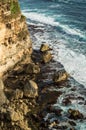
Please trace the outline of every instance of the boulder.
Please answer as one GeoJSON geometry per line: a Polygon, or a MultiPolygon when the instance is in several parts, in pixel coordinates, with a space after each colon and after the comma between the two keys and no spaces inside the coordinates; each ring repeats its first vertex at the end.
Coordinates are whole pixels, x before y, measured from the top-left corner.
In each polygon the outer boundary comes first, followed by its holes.
{"type": "Polygon", "coordinates": [[[79,110],[70,109],[68,110],[69,116],[69,118],[72,119],[77,120],[78,119],[82,119],[83,118],[83,114],[78,111],[79,110]]]}
{"type": "Polygon", "coordinates": [[[48,106],[47,110],[49,111],[47,112],[51,112],[56,114],[56,116],[61,116],[62,115],[62,111],[64,111],[59,107],[57,105],[56,109],[55,106],[50,106],[52,105],[48,106]]]}
{"type": "Polygon", "coordinates": [[[16,89],[14,93],[13,94],[13,98],[15,99],[19,99],[23,98],[23,91],[19,89],[16,89]]]}
{"type": "Polygon", "coordinates": [[[68,98],[64,98],[62,101],[62,104],[66,106],[71,104],[71,101],[69,97],[68,98]]]}
{"type": "Polygon", "coordinates": [[[42,44],[40,48],[40,51],[43,52],[50,50],[49,45],[45,44],[42,44]]]}
{"type": "Polygon", "coordinates": [[[6,96],[4,92],[4,85],[2,80],[0,78],[0,106],[4,104],[4,103],[8,103],[6,102],[8,101],[6,96]]]}
{"type": "Polygon", "coordinates": [[[29,63],[25,68],[25,72],[28,74],[34,74],[32,73],[36,74],[40,72],[40,68],[39,65],[35,65],[34,63],[29,63]]]}
{"type": "Polygon", "coordinates": [[[38,96],[38,88],[37,84],[33,81],[32,80],[28,80],[25,85],[24,88],[24,95],[25,97],[34,98],[38,96]]]}
{"type": "Polygon", "coordinates": [[[20,107],[20,109],[25,116],[29,111],[28,106],[26,103],[22,102],[19,107],[20,107]]]}
{"type": "Polygon", "coordinates": [[[18,124],[22,130],[31,130],[31,128],[28,128],[28,122],[25,120],[21,120],[18,124]]]}
{"type": "Polygon", "coordinates": [[[65,70],[59,70],[59,71],[55,73],[53,77],[53,81],[56,83],[61,83],[59,82],[66,81],[68,79],[69,75],[65,70]]]}
{"type": "Polygon", "coordinates": [[[24,118],[23,114],[18,111],[14,111],[10,112],[10,117],[13,122],[14,120],[14,122],[23,120],[24,118]]]}
{"type": "Polygon", "coordinates": [[[44,59],[42,59],[44,63],[47,63],[51,61],[52,59],[52,54],[50,52],[46,52],[42,54],[42,58],[44,59]]]}

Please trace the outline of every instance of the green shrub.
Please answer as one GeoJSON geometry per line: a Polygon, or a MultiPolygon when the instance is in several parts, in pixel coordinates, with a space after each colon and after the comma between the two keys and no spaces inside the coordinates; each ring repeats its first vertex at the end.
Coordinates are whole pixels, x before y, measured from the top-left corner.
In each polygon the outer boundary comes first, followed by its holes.
{"type": "Polygon", "coordinates": [[[13,16],[15,16],[20,13],[20,7],[18,3],[19,2],[13,1],[11,1],[10,9],[12,17],[13,16]]]}
{"type": "Polygon", "coordinates": [[[21,19],[20,20],[21,22],[26,20],[26,17],[23,15],[21,15],[21,19]]]}

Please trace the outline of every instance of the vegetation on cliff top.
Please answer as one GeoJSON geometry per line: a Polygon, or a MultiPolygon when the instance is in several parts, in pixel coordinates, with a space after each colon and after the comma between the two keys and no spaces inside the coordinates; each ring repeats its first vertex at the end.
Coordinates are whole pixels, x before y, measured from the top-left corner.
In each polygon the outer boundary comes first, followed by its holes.
{"type": "Polygon", "coordinates": [[[11,13],[11,15],[18,15],[16,14],[20,13],[20,7],[17,1],[11,1],[10,9],[11,13]]]}
{"type": "Polygon", "coordinates": [[[11,14],[10,17],[11,15],[11,19],[13,17],[17,17],[19,13],[20,14],[21,13],[20,8],[18,1],[19,0],[0,0],[0,4],[1,8],[3,11],[4,12],[9,12],[10,10],[11,14]]]}

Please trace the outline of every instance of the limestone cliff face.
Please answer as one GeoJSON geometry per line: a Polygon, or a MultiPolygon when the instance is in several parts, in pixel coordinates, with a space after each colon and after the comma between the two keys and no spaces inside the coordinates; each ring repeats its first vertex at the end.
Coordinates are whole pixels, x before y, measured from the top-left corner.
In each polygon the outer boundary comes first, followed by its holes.
{"type": "Polygon", "coordinates": [[[0,0],[0,76],[2,76],[9,68],[14,66],[17,63],[23,60],[24,58],[25,60],[25,56],[28,55],[28,59],[30,59],[29,57],[32,51],[32,47],[29,35],[28,29],[26,23],[25,17],[21,14],[20,8],[18,2],[18,0],[0,0]]]}

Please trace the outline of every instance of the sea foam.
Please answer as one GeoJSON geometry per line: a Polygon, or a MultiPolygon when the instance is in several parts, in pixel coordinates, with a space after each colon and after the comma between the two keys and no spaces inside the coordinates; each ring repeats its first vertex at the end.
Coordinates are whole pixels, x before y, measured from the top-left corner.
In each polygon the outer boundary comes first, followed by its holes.
{"type": "Polygon", "coordinates": [[[57,21],[55,21],[55,17],[54,16],[50,17],[51,16],[45,16],[44,14],[35,12],[28,12],[24,10],[23,9],[23,13],[27,18],[28,19],[38,22],[45,24],[47,24],[53,26],[59,27],[65,32],[68,34],[74,35],[84,38],[85,37],[83,33],[83,32],[78,29],[74,28],[72,28],[67,25],[62,24],[57,21]]]}

